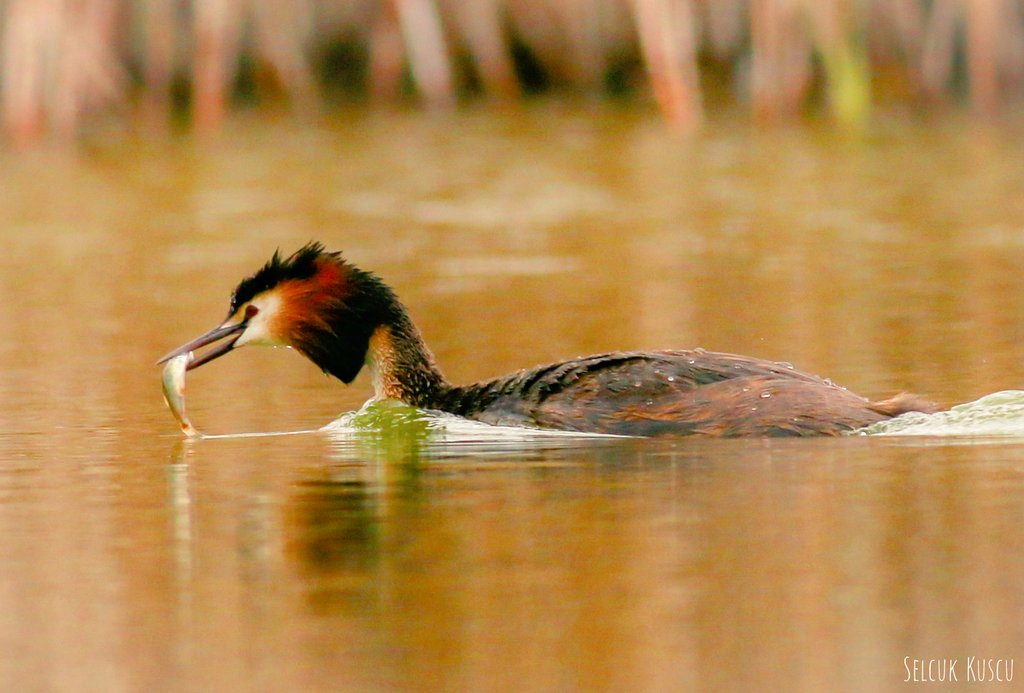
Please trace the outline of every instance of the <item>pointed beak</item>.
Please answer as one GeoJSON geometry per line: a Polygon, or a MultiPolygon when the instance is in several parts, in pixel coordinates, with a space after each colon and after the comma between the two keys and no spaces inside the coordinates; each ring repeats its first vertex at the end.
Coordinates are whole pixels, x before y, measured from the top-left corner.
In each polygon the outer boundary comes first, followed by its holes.
{"type": "Polygon", "coordinates": [[[244,320],[238,323],[221,325],[164,355],[156,364],[161,364],[175,357],[214,343],[226,338],[225,341],[196,358],[186,367],[190,370],[213,360],[231,351],[235,343],[246,327],[247,321],[244,320]]]}

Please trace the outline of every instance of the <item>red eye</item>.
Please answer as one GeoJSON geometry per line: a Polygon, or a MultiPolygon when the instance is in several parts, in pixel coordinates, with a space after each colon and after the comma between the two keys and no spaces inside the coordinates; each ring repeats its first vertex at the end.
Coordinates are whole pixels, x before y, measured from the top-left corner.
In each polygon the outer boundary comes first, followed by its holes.
{"type": "Polygon", "coordinates": [[[255,305],[250,304],[246,307],[245,314],[245,319],[250,319],[258,314],[259,310],[255,305]]]}

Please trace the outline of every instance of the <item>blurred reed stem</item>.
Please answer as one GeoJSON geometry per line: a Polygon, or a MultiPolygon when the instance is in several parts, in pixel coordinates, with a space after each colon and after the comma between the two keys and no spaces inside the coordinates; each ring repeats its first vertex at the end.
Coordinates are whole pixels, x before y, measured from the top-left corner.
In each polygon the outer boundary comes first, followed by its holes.
{"type": "Polygon", "coordinates": [[[49,133],[72,138],[100,114],[141,112],[148,121],[167,123],[176,109],[187,114],[196,130],[216,130],[237,99],[277,100],[298,111],[312,112],[339,95],[415,101],[445,109],[474,94],[509,100],[542,90],[589,93],[627,93],[638,99],[651,98],[676,130],[693,133],[707,116],[705,103],[733,100],[747,105],[756,120],[775,121],[796,117],[819,104],[841,124],[863,126],[875,101],[894,98],[925,104],[964,101],[977,115],[992,116],[1020,97],[1024,80],[1024,0],[0,0],[0,124],[10,140],[22,144],[49,133]]]}

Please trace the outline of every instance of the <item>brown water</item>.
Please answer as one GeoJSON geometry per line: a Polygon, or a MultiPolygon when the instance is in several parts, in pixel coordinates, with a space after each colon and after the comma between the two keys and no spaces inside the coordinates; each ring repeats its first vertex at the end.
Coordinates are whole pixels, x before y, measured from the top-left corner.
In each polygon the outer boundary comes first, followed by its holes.
{"type": "MultiPolygon", "coordinates": [[[[222,319],[233,284],[269,257],[316,237],[384,276],[404,298],[452,380],[470,380],[545,361],[608,349],[700,346],[786,360],[874,397],[912,389],[950,404],[1024,386],[1024,127],[1014,124],[972,129],[954,120],[918,124],[888,119],[859,139],[812,128],[762,132],[722,123],[690,144],[667,137],[656,116],[608,110],[539,107],[521,112],[437,116],[378,112],[347,116],[326,128],[240,120],[217,142],[102,141],[73,158],[50,152],[0,158],[0,567],[0,689],[16,691],[453,690],[901,690],[915,659],[958,660],[954,673],[966,687],[968,657],[1024,660],[1024,430],[1002,410],[1002,436],[863,437],[805,441],[589,440],[435,435],[419,420],[379,418],[346,433],[183,442],[161,399],[156,357],[222,319]]],[[[371,393],[365,376],[346,389],[291,352],[248,348],[191,375],[189,410],[201,430],[218,433],[316,428],[362,403],[371,393]]],[[[1020,670],[1012,683],[987,683],[989,690],[1020,689],[1020,670]]]]}

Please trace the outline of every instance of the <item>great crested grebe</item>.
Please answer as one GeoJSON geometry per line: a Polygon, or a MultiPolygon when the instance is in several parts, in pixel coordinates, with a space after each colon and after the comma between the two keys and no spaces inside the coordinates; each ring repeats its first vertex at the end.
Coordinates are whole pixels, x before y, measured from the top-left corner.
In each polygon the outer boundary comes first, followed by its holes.
{"type": "Polygon", "coordinates": [[[547,365],[460,387],[446,381],[416,326],[394,292],[376,275],[359,269],[318,243],[310,243],[285,259],[278,252],[256,273],[240,282],[232,295],[228,315],[224,323],[164,356],[160,362],[220,341],[189,364],[190,370],[245,345],[291,346],[343,383],[351,383],[366,363],[370,367],[376,397],[400,400],[420,408],[438,410],[487,423],[623,435],[790,436],[837,435],[910,411],[935,412],[938,407],[914,395],[902,394],[887,400],[870,401],[826,380],[771,361],[698,349],[644,352],[611,352],[547,365]]]}

